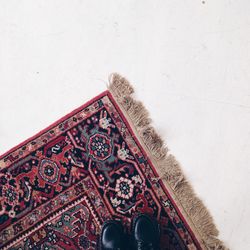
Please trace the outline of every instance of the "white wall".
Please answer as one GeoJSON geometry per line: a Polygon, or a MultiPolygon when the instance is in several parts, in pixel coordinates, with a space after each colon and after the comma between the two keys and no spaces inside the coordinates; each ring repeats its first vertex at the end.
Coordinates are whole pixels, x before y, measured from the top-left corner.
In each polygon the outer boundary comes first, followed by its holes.
{"type": "Polygon", "coordinates": [[[211,212],[221,232],[221,238],[233,249],[250,250],[250,166],[250,29],[249,1],[213,0],[196,0],[192,1],[182,0],[111,0],[107,1],[67,0],[36,1],[30,0],[0,0],[0,154],[37,132],[64,115],[106,89],[107,75],[115,70],[126,76],[134,84],[138,98],[142,100],[150,111],[156,126],[168,143],[169,147],[183,166],[184,171],[196,190],[211,212]]]}

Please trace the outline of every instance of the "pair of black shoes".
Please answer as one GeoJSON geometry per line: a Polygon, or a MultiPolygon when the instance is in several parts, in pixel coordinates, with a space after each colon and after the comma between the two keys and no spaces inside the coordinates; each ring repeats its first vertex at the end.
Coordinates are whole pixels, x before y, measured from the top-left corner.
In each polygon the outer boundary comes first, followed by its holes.
{"type": "Polygon", "coordinates": [[[159,244],[160,238],[160,228],[158,223],[148,216],[143,214],[137,216],[133,219],[131,233],[131,239],[125,234],[124,229],[121,223],[117,221],[113,220],[108,221],[103,224],[98,246],[99,250],[124,250],[128,249],[145,250],[160,250],[159,244]]]}

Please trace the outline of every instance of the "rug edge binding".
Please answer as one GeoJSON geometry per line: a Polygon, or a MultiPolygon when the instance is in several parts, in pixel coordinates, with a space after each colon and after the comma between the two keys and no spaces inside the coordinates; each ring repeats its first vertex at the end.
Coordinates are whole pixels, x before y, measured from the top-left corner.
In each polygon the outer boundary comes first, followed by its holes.
{"type": "Polygon", "coordinates": [[[156,169],[160,177],[168,187],[170,187],[175,199],[178,204],[182,206],[182,209],[185,213],[188,220],[191,224],[191,229],[199,234],[202,245],[208,249],[217,249],[224,250],[228,249],[221,240],[218,239],[219,233],[214,223],[211,215],[203,203],[200,198],[198,198],[193,189],[182,172],[180,165],[173,155],[168,152],[168,149],[161,137],[152,126],[152,121],[149,116],[149,112],[144,106],[142,102],[133,98],[134,89],[128,80],[124,77],[117,73],[112,73],[109,78],[108,89],[116,101],[122,108],[125,112],[140,138],[139,138],[143,145],[154,159],[154,163],[156,163],[156,169]]]}

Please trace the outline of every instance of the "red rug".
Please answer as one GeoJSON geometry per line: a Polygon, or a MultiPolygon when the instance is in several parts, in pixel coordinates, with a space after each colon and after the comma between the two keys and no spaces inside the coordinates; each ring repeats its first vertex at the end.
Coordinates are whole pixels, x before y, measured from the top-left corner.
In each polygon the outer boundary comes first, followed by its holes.
{"type": "MultiPolygon", "coordinates": [[[[129,95],[130,91],[125,83],[123,90],[117,83],[113,83],[110,91],[106,91],[36,135],[1,156],[0,161],[1,170],[0,175],[0,249],[95,249],[102,223],[107,219],[114,218],[123,222],[129,232],[131,220],[137,213],[146,213],[156,217],[161,226],[161,249],[202,249],[206,244],[200,235],[192,229],[182,207],[175,201],[167,187],[159,176],[159,169],[155,167],[153,161],[135,128],[141,126],[149,126],[148,120],[142,119],[136,120],[132,118],[129,122],[125,109],[123,109],[117,94],[114,89],[119,87],[123,96],[129,95]],[[146,123],[141,125],[137,122],[146,123]]],[[[126,103],[129,99],[125,98],[121,101],[126,103]]]]}

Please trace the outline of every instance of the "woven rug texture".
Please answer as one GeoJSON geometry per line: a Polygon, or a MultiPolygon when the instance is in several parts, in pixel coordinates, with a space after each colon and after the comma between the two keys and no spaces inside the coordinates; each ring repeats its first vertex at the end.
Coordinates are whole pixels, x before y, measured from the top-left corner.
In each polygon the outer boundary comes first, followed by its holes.
{"type": "Polygon", "coordinates": [[[161,225],[161,249],[225,249],[223,243],[217,238],[218,232],[209,213],[199,198],[195,194],[183,174],[177,161],[169,152],[163,141],[152,126],[148,113],[141,102],[134,99],[132,86],[126,79],[118,74],[114,73],[110,77],[107,90],[34,136],[9,151],[0,157],[0,249],[52,249],[96,249],[97,242],[103,222],[109,219],[121,220],[129,233],[132,218],[140,213],[146,213],[156,218],[161,225]]]}

